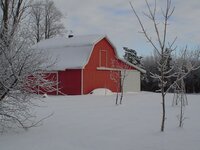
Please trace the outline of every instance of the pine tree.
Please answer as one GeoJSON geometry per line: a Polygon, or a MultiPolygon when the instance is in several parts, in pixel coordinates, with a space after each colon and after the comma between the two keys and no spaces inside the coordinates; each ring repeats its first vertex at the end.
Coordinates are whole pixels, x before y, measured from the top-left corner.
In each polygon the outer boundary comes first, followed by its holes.
{"type": "Polygon", "coordinates": [[[123,48],[125,52],[124,59],[131,63],[132,64],[136,65],[141,67],[142,66],[141,61],[142,57],[137,55],[137,52],[135,50],[131,49],[130,49],[127,47],[123,47],[123,48]]]}

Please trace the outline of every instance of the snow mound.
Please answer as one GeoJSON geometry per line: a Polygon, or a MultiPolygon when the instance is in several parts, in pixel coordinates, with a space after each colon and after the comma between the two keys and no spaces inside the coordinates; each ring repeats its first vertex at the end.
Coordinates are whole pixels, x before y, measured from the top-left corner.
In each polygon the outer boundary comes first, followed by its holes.
{"type": "Polygon", "coordinates": [[[48,96],[46,93],[42,95],[42,98],[47,98],[48,96]]]}
{"type": "Polygon", "coordinates": [[[104,88],[97,88],[99,89],[95,89],[91,92],[90,93],[90,94],[95,95],[112,95],[113,94],[111,90],[104,88]]]}

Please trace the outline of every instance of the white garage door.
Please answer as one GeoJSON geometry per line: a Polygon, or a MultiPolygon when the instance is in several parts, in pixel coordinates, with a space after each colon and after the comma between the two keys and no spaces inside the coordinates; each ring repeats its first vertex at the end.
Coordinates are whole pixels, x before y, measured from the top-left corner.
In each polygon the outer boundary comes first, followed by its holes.
{"type": "MultiPolygon", "coordinates": [[[[126,75],[124,83],[124,92],[139,92],[141,88],[140,76],[140,72],[136,70],[127,70],[126,73],[126,75]]],[[[122,73],[123,76],[124,71],[120,72],[122,73]]]]}

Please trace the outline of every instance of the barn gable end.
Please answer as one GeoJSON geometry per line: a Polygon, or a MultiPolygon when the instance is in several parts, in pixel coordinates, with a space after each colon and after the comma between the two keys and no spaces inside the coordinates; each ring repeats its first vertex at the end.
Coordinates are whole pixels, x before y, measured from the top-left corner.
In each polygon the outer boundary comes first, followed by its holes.
{"type": "MultiPolygon", "coordinates": [[[[108,39],[106,37],[102,39],[94,45],[93,49],[87,64],[85,66],[83,70],[83,93],[86,94],[87,94],[96,88],[105,88],[109,89],[114,92],[117,92],[118,88],[118,84],[111,80],[111,70],[117,69],[115,70],[120,74],[120,66],[125,66],[125,65],[128,66],[127,68],[136,70],[135,69],[133,66],[130,66],[119,59],[118,58],[117,54],[115,49],[108,39]],[[113,65],[112,61],[118,61],[116,62],[120,65],[119,67],[113,65]]],[[[116,80],[119,80],[120,83],[120,78],[116,80]]]]}

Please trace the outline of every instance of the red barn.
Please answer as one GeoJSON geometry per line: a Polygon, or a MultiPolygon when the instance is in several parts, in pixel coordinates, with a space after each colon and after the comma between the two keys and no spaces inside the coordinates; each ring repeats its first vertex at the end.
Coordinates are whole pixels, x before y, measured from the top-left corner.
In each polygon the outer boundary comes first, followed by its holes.
{"type": "Polygon", "coordinates": [[[105,88],[109,89],[114,92],[118,91],[117,90],[117,84],[110,78],[111,71],[115,71],[120,73],[122,68],[118,66],[113,66],[112,60],[115,60],[119,65],[124,66],[129,69],[130,73],[129,77],[126,78],[125,85],[125,91],[140,91],[140,72],[145,72],[144,70],[138,67],[125,62],[118,57],[116,49],[114,46],[106,36],[98,35],[87,35],[85,36],[80,36],[68,38],[59,37],[46,40],[39,42],[35,47],[36,49],[48,51],[47,52],[49,56],[56,59],[56,63],[48,72],[53,79],[59,83],[56,88],[56,91],[51,92],[46,94],[59,95],[57,94],[76,95],[87,94],[95,89],[100,88],[105,88]]]}

